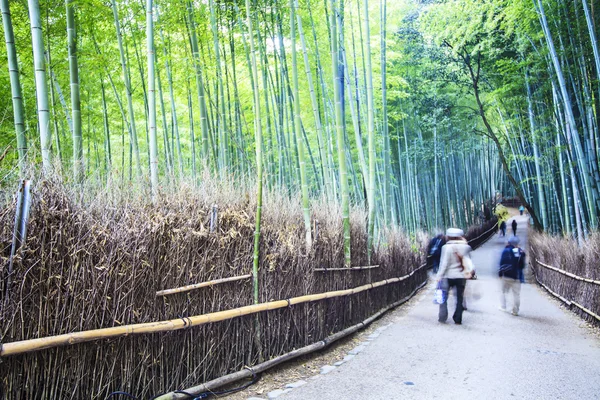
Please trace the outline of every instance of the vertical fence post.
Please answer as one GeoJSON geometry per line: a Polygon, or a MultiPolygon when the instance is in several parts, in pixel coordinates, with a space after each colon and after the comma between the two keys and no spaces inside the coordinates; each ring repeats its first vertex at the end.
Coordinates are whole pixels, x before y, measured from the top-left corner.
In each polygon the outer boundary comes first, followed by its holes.
{"type": "Polygon", "coordinates": [[[218,206],[217,204],[213,204],[211,212],[210,223],[210,233],[212,233],[215,229],[218,223],[218,206]]]}
{"type": "Polygon", "coordinates": [[[11,283],[11,278],[13,271],[13,264],[14,256],[21,246],[25,243],[27,231],[27,224],[29,216],[30,200],[30,180],[23,180],[19,190],[17,193],[17,204],[15,216],[15,221],[9,264],[7,280],[6,279],[5,298],[7,301],[11,283]]]}

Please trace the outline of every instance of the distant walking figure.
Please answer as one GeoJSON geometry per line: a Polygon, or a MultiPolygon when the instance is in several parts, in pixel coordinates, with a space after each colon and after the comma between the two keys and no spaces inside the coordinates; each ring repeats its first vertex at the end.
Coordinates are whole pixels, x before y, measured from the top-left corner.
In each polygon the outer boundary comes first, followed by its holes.
{"type": "Polygon", "coordinates": [[[516,236],[517,228],[517,224],[516,219],[513,219],[512,224],[513,235],[516,236]]]}
{"type": "Polygon", "coordinates": [[[439,268],[440,260],[442,249],[446,241],[443,234],[440,233],[434,237],[430,242],[428,246],[427,252],[432,264],[434,274],[437,274],[439,268]]]}
{"type": "MultiPolygon", "coordinates": [[[[445,232],[448,240],[442,248],[439,270],[437,275],[437,279],[440,283],[443,290],[448,291],[452,286],[456,287],[456,308],[453,317],[454,322],[459,325],[462,323],[463,305],[463,299],[466,283],[466,277],[470,277],[473,270],[473,266],[470,256],[471,248],[463,237],[463,230],[455,228],[450,228],[445,232]]],[[[439,305],[439,312],[438,321],[444,323],[448,320],[448,311],[447,300],[439,305]]]]}
{"type": "Polygon", "coordinates": [[[524,207],[522,205],[519,207],[520,215],[522,216],[524,211],[524,207]]]}
{"type": "Polygon", "coordinates": [[[502,293],[500,310],[506,311],[506,294],[511,290],[513,294],[513,302],[512,315],[518,316],[520,305],[520,297],[521,283],[519,279],[519,271],[523,270],[525,263],[525,253],[518,245],[520,241],[516,235],[509,238],[508,243],[501,255],[499,270],[498,274],[502,281],[502,293]]]}
{"type": "Polygon", "coordinates": [[[503,237],[505,236],[506,232],[506,227],[507,229],[506,222],[504,221],[502,221],[500,225],[500,230],[503,237]]]}

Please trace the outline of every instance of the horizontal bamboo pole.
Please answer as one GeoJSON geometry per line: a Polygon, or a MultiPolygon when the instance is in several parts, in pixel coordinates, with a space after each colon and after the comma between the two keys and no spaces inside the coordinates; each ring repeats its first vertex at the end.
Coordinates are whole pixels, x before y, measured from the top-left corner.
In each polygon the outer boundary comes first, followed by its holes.
{"type": "MultiPolygon", "coordinates": [[[[532,269],[537,282],[545,289],[551,294],[570,306],[574,305],[584,312],[600,321],[600,316],[590,310],[586,308],[574,301],[570,301],[552,290],[538,279],[536,272],[535,274],[535,269],[532,269]]],[[[544,264],[543,266],[548,266],[544,264]]],[[[538,261],[536,258],[536,262],[538,261]]]]}
{"type": "Polygon", "coordinates": [[[329,298],[345,296],[408,279],[424,266],[422,265],[407,275],[401,277],[388,279],[354,288],[309,295],[246,306],[228,310],[189,317],[163,321],[143,323],[106,328],[77,332],[41,338],[25,340],[15,342],[3,343],[0,348],[0,356],[7,356],[40,350],[59,346],[76,344],[95,340],[140,334],[174,331],[200,325],[232,319],[238,317],[287,307],[291,305],[317,301],[329,298]]]}
{"type": "MultiPolygon", "coordinates": [[[[428,281],[423,281],[414,291],[404,298],[390,305],[383,308],[370,317],[359,323],[334,334],[328,337],[323,340],[274,358],[250,368],[249,367],[237,372],[223,376],[199,385],[183,390],[183,392],[193,395],[198,395],[202,393],[213,391],[218,388],[232,383],[239,380],[251,378],[255,374],[263,372],[277,365],[325,348],[336,341],[345,337],[367,326],[382,315],[389,310],[398,306],[411,299],[428,281]]],[[[170,392],[155,398],[155,400],[168,400],[189,399],[189,396],[181,393],[170,392]]]]}
{"type": "MultiPolygon", "coordinates": [[[[536,269],[531,264],[531,269],[535,278],[539,285],[540,285],[547,291],[552,295],[557,298],[564,302],[566,304],[570,306],[571,306],[571,301],[570,301],[562,296],[555,292],[546,285],[539,280],[536,269]]],[[[535,253],[532,248],[532,251],[535,255],[535,253]]]]}
{"type": "Polygon", "coordinates": [[[577,280],[586,282],[598,285],[600,285],[600,281],[582,277],[561,269],[548,265],[540,261],[536,258],[535,261],[537,264],[551,270],[555,271],[559,273],[577,280]]]}
{"type": "Polygon", "coordinates": [[[476,240],[488,234],[493,231],[497,230],[497,225],[495,225],[477,237],[473,239],[471,239],[467,242],[471,242],[476,240]]]}
{"type": "Polygon", "coordinates": [[[237,281],[242,280],[249,279],[253,276],[250,274],[246,274],[248,275],[237,276],[218,279],[185,286],[176,288],[162,290],[156,292],[156,297],[162,296],[179,293],[185,292],[201,288],[206,287],[212,286],[224,283],[237,281]]]}
{"type": "Polygon", "coordinates": [[[370,266],[364,266],[345,268],[317,268],[312,271],[318,272],[335,271],[351,271],[366,270],[378,268],[381,266],[379,265],[372,265],[370,266]]]}
{"type": "Polygon", "coordinates": [[[572,302],[555,292],[548,287],[548,286],[541,282],[536,278],[537,282],[545,289],[551,294],[556,297],[562,301],[566,304],[570,306],[572,303],[572,302]]]}
{"type": "Polygon", "coordinates": [[[590,310],[577,303],[573,301],[572,304],[574,305],[591,316],[592,316],[598,320],[599,322],[600,320],[600,316],[596,314],[590,310]]]}

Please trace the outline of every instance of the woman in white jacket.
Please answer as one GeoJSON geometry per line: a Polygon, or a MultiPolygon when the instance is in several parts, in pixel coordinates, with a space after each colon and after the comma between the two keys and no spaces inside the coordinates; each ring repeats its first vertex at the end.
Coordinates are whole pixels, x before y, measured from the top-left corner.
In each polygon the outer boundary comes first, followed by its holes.
{"type": "MultiPolygon", "coordinates": [[[[463,299],[466,283],[466,279],[471,277],[473,266],[470,256],[471,248],[463,237],[463,230],[455,228],[450,228],[445,232],[448,240],[442,248],[439,270],[436,277],[443,290],[448,291],[453,287],[456,287],[456,298],[457,302],[455,311],[453,315],[453,319],[456,324],[462,324],[463,303],[463,299]]],[[[438,321],[442,323],[446,323],[448,316],[448,311],[447,300],[444,303],[440,304],[438,321]]]]}

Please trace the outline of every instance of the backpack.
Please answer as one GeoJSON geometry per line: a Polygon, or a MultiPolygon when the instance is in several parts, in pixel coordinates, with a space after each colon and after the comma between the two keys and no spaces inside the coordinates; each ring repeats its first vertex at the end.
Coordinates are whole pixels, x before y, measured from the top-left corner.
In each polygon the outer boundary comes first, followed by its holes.
{"type": "Polygon", "coordinates": [[[520,248],[516,247],[510,250],[511,257],[510,258],[510,263],[505,263],[500,265],[499,272],[501,275],[508,274],[513,271],[516,271],[521,268],[520,263],[521,265],[521,258],[524,253],[520,248]]]}

